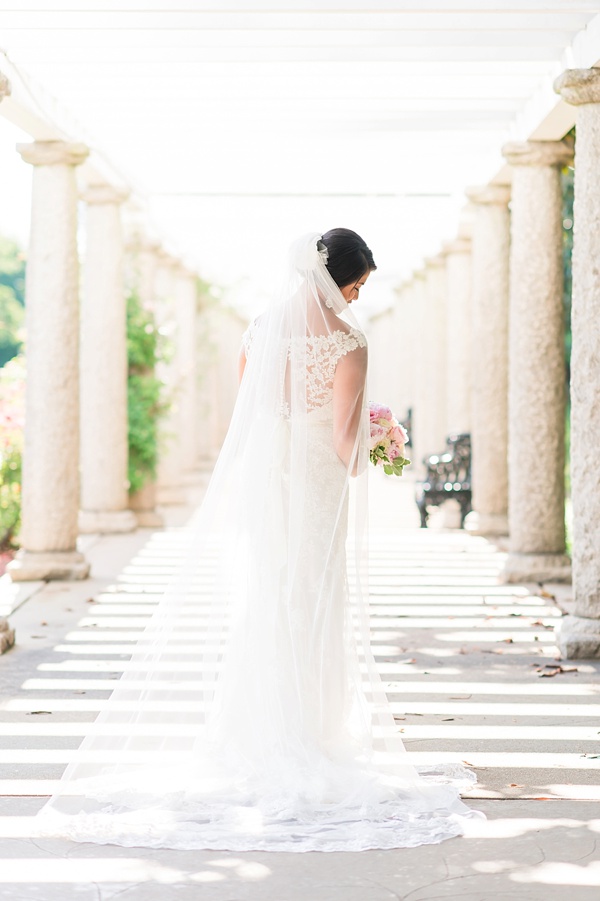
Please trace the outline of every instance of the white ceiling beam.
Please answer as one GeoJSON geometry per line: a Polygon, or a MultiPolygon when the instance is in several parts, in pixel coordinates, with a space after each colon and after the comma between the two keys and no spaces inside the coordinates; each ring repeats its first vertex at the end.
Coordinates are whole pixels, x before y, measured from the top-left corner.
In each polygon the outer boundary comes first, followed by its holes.
{"type": "MultiPolygon", "coordinates": [[[[374,13],[365,0],[227,0],[227,11],[234,13],[249,13],[293,11],[311,12],[320,14],[330,12],[351,12],[374,13]]],[[[483,13],[481,0],[377,0],[377,11],[386,12],[390,11],[411,13],[416,11],[446,14],[463,11],[477,13],[483,13]]],[[[527,13],[532,11],[542,13],[558,12],[565,9],[565,0],[490,0],[487,8],[490,13],[507,12],[527,13]]],[[[1,0],[0,11],[37,12],[63,10],[77,13],[81,10],[81,0],[46,0],[1,0]]],[[[102,0],[102,10],[107,11],[161,11],[167,14],[172,13],[172,7],[164,0],[102,0]]],[[[223,8],[214,0],[177,0],[177,10],[223,13],[223,8]]],[[[571,12],[598,11],[598,0],[569,0],[571,12]]]]}
{"type": "MultiPolygon", "coordinates": [[[[436,76],[377,78],[364,78],[356,73],[342,80],[332,79],[327,89],[326,100],[331,101],[373,100],[379,102],[386,98],[391,101],[410,99],[439,100],[462,98],[477,101],[508,99],[516,103],[530,96],[539,79],[520,76],[450,76],[444,78],[436,76]]],[[[277,99],[324,99],[322,76],[290,77],[280,76],[276,79],[264,77],[243,81],[238,77],[224,76],[217,80],[210,74],[199,75],[192,70],[183,73],[181,78],[174,72],[162,73],[152,86],[152,97],[171,98],[175,95],[201,101],[212,98],[220,102],[245,98],[254,101],[267,101],[277,99]]],[[[55,91],[64,89],[67,96],[74,97],[79,95],[105,97],[107,92],[118,90],[120,98],[132,95],[143,99],[148,92],[149,80],[148,75],[123,73],[112,68],[101,78],[101,85],[90,88],[74,80],[70,69],[47,72],[43,66],[30,66],[27,70],[39,79],[44,75],[55,91]]]]}
{"type": "Polygon", "coordinates": [[[500,11],[479,8],[468,12],[445,11],[425,12],[418,10],[385,12],[379,9],[352,13],[346,10],[335,12],[294,11],[254,12],[209,12],[197,9],[185,11],[179,9],[163,10],[144,9],[139,11],[95,9],[66,11],[62,5],[51,11],[3,10],[2,15],[2,30],[9,32],[14,29],[74,30],[105,29],[131,30],[148,29],[227,31],[238,29],[250,31],[273,30],[358,30],[365,33],[374,30],[447,30],[451,31],[506,30],[567,30],[573,32],[583,29],[593,12],[564,8],[551,12],[543,10],[525,12],[512,10],[500,11]]]}
{"type": "MultiPolygon", "coordinates": [[[[199,50],[245,50],[283,48],[333,50],[346,47],[353,51],[371,48],[454,48],[455,53],[464,47],[505,48],[510,51],[522,48],[562,48],[573,40],[574,33],[567,30],[482,30],[458,31],[440,29],[404,30],[391,32],[376,30],[366,32],[338,30],[334,31],[309,30],[285,31],[250,31],[232,28],[228,31],[212,31],[172,29],[166,28],[153,30],[95,29],[85,31],[62,29],[52,32],[52,44],[59,47],[108,45],[165,47],[172,46],[192,46],[199,50]]],[[[40,43],[48,43],[48,32],[35,27],[8,29],[2,28],[9,48],[17,49],[21,46],[31,46],[36,40],[40,43]]]]}
{"type": "MultiPolygon", "coordinates": [[[[364,95],[296,96],[289,94],[271,96],[244,94],[223,95],[210,91],[208,85],[205,92],[181,89],[175,97],[172,90],[158,88],[144,95],[129,86],[120,90],[120,101],[121,105],[134,104],[148,116],[158,102],[165,102],[184,117],[192,104],[195,112],[218,117],[231,115],[254,116],[269,113],[310,116],[315,112],[336,117],[352,115],[368,118],[374,114],[416,111],[433,114],[440,111],[473,113],[477,111],[504,112],[514,114],[526,98],[520,97],[472,97],[463,95],[449,96],[428,95],[415,97],[402,95],[381,97],[364,95]]],[[[75,85],[63,95],[71,103],[84,104],[92,113],[91,104],[95,103],[102,110],[106,96],[106,84],[89,89],[75,85]]]]}
{"type": "MultiPolygon", "coordinates": [[[[479,45],[438,47],[428,44],[421,46],[391,47],[358,47],[354,48],[334,47],[308,47],[304,48],[288,47],[240,48],[202,48],[201,52],[204,62],[214,62],[223,64],[258,63],[333,63],[338,62],[358,64],[372,62],[430,61],[438,63],[442,61],[469,61],[474,62],[494,60],[503,61],[508,65],[515,61],[535,60],[549,62],[555,60],[562,47],[544,47],[530,46],[508,47],[479,45]]],[[[18,62],[18,53],[13,56],[18,62]]]]}
{"type": "MultiPolygon", "coordinates": [[[[260,59],[252,62],[230,62],[206,61],[201,54],[185,48],[119,47],[100,46],[92,47],[70,47],[67,55],[64,48],[49,47],[47,41],[40,47],[35,46],[10,49],[11,57],[19,64],[44,67],[44,71],[65,71],[72,77],[72,69],[82,63],[101,65],[109,72],[120,69],[119,77],[133,75],[137,63],[152,65],[164,78],[182,67],[183,77],[230,78],[241,78],[245,81],[256,79],[273,79],[269,62],[260,59]]],[[[392,61],[374,60],[361,65],[351,60],[343,61],[324,60],[307,62],[285,61],[279,64],[278,79],[327,77],[335,74],[335,78],[370,80],[405,77],[429,78],[438,76],[443,79],[454,77],[544,77],[556,62],[555,58],[546,61],[526,60],[490,60],[466,61],[461,59],[440,61],[430,60],[392,61]]]]}

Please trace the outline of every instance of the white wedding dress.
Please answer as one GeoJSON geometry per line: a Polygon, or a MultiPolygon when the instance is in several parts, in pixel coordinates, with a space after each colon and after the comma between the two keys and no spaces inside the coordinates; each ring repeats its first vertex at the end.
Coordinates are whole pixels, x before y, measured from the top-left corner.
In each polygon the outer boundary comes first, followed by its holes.
{"type": "Polygon", "coordinates": [[[136,647],[129,666],[51,800],[38,816],[39,834],[64,835],[76,840],[155,848],[288,851],[357,851],[373,848],[397,848],[441,841],[463,832],[465,818],[482,815],[460,801],[459,791],[476,780],[461,764],[419,774],[408,760],[370,650],[365,563],[367,415],[362,368],[366,359],[366,340],[320,260],[310,258],[310,240],[294,270],[301,275],[281,304],[253,324],[244,336],[247,364],[232,425],[195,525],[185,561],[136,647]],[[353,452],[346,461],[340,456],[343,432],[352,437],[353,452]]]}

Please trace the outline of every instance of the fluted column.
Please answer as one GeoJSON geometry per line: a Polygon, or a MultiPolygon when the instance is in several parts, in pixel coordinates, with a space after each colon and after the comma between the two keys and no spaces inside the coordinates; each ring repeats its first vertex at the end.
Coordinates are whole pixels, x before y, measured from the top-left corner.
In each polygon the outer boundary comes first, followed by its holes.
{"type": "Polygon", "coordinates": [[[105,184],[87,186],[82,196],[86,203],[86,249],[81,317],[81,507],[78,526],[83,533],[103,533],[131,531],[138,525],[135,516],[128,508],[128,484],[127,479],[128,457],[126,306],[123,267],[123,245],[120,208],[129,193],[105,184]]]}
{"type": "Polygon", "coordinates": [[[599,397],[600,375],[600,192],[600,69],[565,70],[555,82],[554,88],[567,102],[577,106],[576,123],[572,281],[571,421],[570,464],[573,519],[573,596],[568,615],[561,620],[559,642],[562,654],[568,657],[600,657],[600,492],[598,488],[598,456],[600,445],[600,416],[599,397]]]}
{"type": "Polygon", "coordinates": [[[503,154],[512,167],[509,340],[509,551],[504,574],[508,581],[564,580],[570,578],[570,561],[565,555],[564,490],[565,436],[565,376],[564,353],[561,168],[572,160],[572,146],[566,142],[510,142],[503,147],[503,154]]]}
{"type": "Polygon", "coordinates": [[[77,190],[75,169],[90,153],[85,145],[56,141],[37,141],[16,146],[23,160],[34,165],[30,238],[26,279],[26,343],[27,365],[25,445],[23,456],[21,549],[7,568],[13,580],[59,579],[79,579],[87,577],[90,567],[84,556],[76,550],[79,500],[79,322],[77,231],[77,190]]]}
{"type": "Polygon", "coordinates": [[[472,232],[471,365],[471,424],[473,508],[476,514],[476,533],[484,535],[506,535],[508,531],[508,330],[510,219],[509,213],[510,187],[498,185],[469,187],[466,192],[473,205],[474,215],[472,232]]]}
{"type": "Polygon", "coordinates": [[[467,238],[458,238],[443,245],[443,253],[446,259],[447,297],[446,343],[447,347],[446,374],[447,403],[446,408],[446,433],[470,432],[471,418],[471,240],[467,238]]]}

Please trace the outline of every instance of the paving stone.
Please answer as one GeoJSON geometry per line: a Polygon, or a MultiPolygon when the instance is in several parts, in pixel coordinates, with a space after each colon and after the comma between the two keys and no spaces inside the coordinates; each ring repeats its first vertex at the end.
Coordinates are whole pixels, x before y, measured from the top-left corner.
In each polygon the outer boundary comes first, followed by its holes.
{"type": "Polygon", "coordinates": [[[28,839],[30,822],[120,671],[140,626],[160,594],[160,586],[174,565],[192,508],[176,508],[163,531],[97,537],[86,546],[93,577],[85,582],[50,583],[35,590],[10,616],[18,644],[0,658],[0,792],[0,901],[198,901],[433,901],[437,899],[468,901],[595,901],[600,897],[600,856],[595,846],[600,834],[598,734],[600,730],[600,662],[560,661],[552,630],[563,614],[551,596],[565,597],[551,585],[503,585],[498,578],[506,554],[483,538],[441,527],[442,517],[431,516],[431,529],[420,531],[409,478],[387,479],[376,472],[372,477],[371,571],[373,646],[408,751],[416,762],[464,760],[473,765],[479,781],[464,797],[489,819],[474,821],[468,835],[436,845],[390,851],[288,854],[159,851],[28,839]],[[116,631],[109,620],[124,616],[130,623],[116,631]],[[154,550],[152,567],[147,560],[149,542],[154,550]]]}

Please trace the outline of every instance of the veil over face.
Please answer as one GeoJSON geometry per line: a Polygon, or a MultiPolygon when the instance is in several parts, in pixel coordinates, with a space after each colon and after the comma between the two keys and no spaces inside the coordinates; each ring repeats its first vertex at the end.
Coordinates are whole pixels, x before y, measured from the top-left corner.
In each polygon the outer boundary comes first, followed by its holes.
{"type": "Polygon", "coordinates": [[[133,649],[123,675],[39,818],[41,833],[64,834],[76,840],[157,847],[250,850],[355,850],[439,841],[461,831],[461,819],[474,813],[459,800],[458,788],[475,780],[464,767],[425,778],[408,761],[370,649],[367,574],[367,476],[369,428],[366,387],[367,349],[365,336],[326,265],[326,250],[312,232],[296,241],[290,251],[286,284],[245,334],[247,360],[231,423],[202,504],[189,525],[188,543],[180,565],[133,649]]]}

